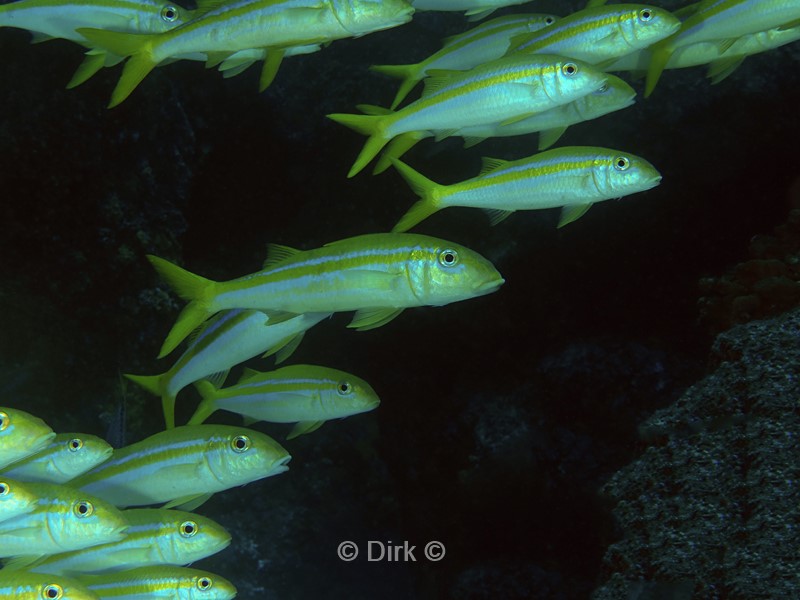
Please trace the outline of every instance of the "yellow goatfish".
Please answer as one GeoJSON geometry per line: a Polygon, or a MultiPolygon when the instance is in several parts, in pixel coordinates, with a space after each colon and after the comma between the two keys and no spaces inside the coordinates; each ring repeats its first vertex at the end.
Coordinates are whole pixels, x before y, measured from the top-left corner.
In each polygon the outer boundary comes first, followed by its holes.
{"type": "Polygon", "coordinates": [[[415,9],[421,11],[464,11],[466,16],[473,20],[478,20],[486,17],[499,8],[526,3],[531,0],[410,0],[415,9]]]}
{"type": "Polygon", "coordinates": [[[51,428],[41,419],[21,410],[0,406],[0,468],[3,468],[15,462],[44,449],[55,435],[51,428]]]}
{"type": "Polygon", "coordinates": [[[220,576],[206,571],[174,566],[159,566],[157,567],[144,567],[107,575],[86,575],[78,577],[79,581],[102,600],[138,600],[162,598],[166,600],[231,600],[238,593],[232,583],[220,576]]]}
{"type": "Polygon", "coordinates": [[[247,369],[236,385],[217,390],[209,381],[201,381],[195,384],[203,399],[189,424],[201,423],[217,410],[222,409],[237,413],[255,421],[265,421],[279,423],[297,423],[286,438],[290,439],[316,430],[327,420],[338,419],[372,410],[378,406],[380,401],[375,391],[367,382],[353,375],[334,369],[310,365],[294,365],[263,373],[247,369]]]}
{"type": "Polygon", "coordinates": [[[174,409],[175,399],[179,391],[193,382],[209,377],[222,384],[229,368],[263,353],[268,356],[276,352],[278,362],[286,359],[300,343],[306,330],[330,315],[330,313],[313,313],[305,314],[274,324],[270,323],[268,315],[261,311],[236,309],[222,312],[204,324],[182,355],[168,371],[160,375],[148,376],[125,374],[125,377],[135,382],[154,394],[161,397],[167,430],[175,426],[174,409]]]}
{"type": "Polygon", "coordinates": [[[44,449],[2,470],[1,476],[7,476],[21,481],[51,483],[65,483],[89,470],[109,458],[113,449],[105,440],[90,434],[67,433],[56,435],[44,449]]]}
{"type": "Polygon", "coordinates": [[[441,209],[452,206],[477,207],[488,211],[492,224],[500,222],[514,211],[562,207],[559,227],[568,224],[583,215],[593,203],[650,189],[658,185],[661,179],[659,172],[646,160],[628,153],[599,147],[579,146],[552,149],[523,159],[512,161],[484,158],[482,171],[477,177],[452,185],[439,185],[427,179],[400,161],[394,160],[393,165],[421,198],[395,226],[395,230],[404,231],[441,209]]]}
{"type": "Polygon", "coordinates": [[[123,513],[109,503],[84,491],[61,485],[38,483],[27,483],[26,487],[38,497],[35,509],[28,513],[0,523],[0,556],[7,557],[22,555],[45,555],[74,550],[121,539],[128,525],[123,513]]]}
{"type": "Polygon", "coordinates": [[[100,600],[97,595],[89,590],[82,584],[69,578],[22,572],[7,572],[3,569],[0,573],[0,599],[5,600],[100,600]]]}
{"type": "Polygon", "coordinates": [[[169,353],[195,328],[218,311],[231,308],[252,308],[289,313],[357,311],[349,326],[362,330],[381,326],[400,314],[404,308],[430,305],[439,306],[495,292],[504,281],[490,262],[475,252],[457,244],[428,236],[390,233],[362,235],[330,243],[320,248],[303,251],[272,244],[262,271],[224,282],[216,282],[198,276],[155,256],[147,256],[158,272],[188,304],[182,311],[162,346],[160,357],[169,353]]]}
{"type": "Polygon", "coordinates": [[[680,26],[680,20],[666,10],[652,6],[636,4],[617,4],[585,8],[559,20],[552,26],[530,34],[522,34],[511,40],[510,53],[542,53],[557,54],[602,66],[609,61],[649,46],[676,32],[680,26]]]}
{"type": "Polygon", "coordinates": [[[246,428],[218,425],[196,425],[179,427],[155,434],[139,442],[114,451],[112,458],[88,473],[72,481],[70,485],[93,494],[121,507],[166,503],[176,506],[186,504],[214,493],[284,472],[291,457],[285,449],[267,435],[246,428]]]}
{"type": "MultiPolygon", "coordinates": [[[[715,84],[723,80],[740,66],[746,57],[774,49],[800,39],[800,25],[789,28],[776,28],[761,32],[745,35],[737,39],[727,48],[722,48],[718,41],[699,42],[677,48],[670,56],[664,68],[669,69],[685,68],[703,65],[708,65],[707,77],[715,84]]],[[[646,71],[651,60],[650,50],[644,50],[622,58],[608,66],[608,70],[621,71],[646,71]]]]}
{"type": "Polygon", "coordinates": [[[400,25],[409,21],[413,13],[411,6],[404,0],[233,0],[223,3],[188,23],[171,31],[156,35],[139,35],[115,33],[96,29],[80,29],[79,33],[96,45],[121,56],[132,56],[126,63],[120,80],[112,95],[109,108],[122,102],[155,66],[168,59],[198,52],[218,55],[225,58],[238,51],[259,48],[270,49],[261,76],[261,90],[265,89],[275,77],[286,47],[324,43],[347,37],[354,37],[400,25]]]}
{"type": "Polygon", "coordinates": [[[29,513],[36,508],[37,500],[36,494],[32,491],[23,483],[12,480],[0,475],[0,522],[15,518],[15,517],[29,513]]]}
{"type": "Polygon", "coordinates": [[[124,538],[119,541],[41,558],[22,556],[8,561],[4,566],[4,570],[23,569],[27,571],[60,575],[97,574],[113,572],[140,567],[163,565],[186,565],[218,553],[230,544],[231,536],[222,526],[207,517],[184,511],[167,509],[143,508],[125,510],[123,513],[130,525],[124,538]]]}
{"type": "MultiPolygon", "coordinates": [[[[568,126],[592,119],[628,107],[634,103],[635,92],[632,87],[619,78],[611,75],[606,75],[607,81],[603,87],[573,101],[510,123],[492,123],[461,128],[453,134],[464,138],[465,147],[470,147],[490,137],[501,137],[523,135],[540,131],[538,150],[543,150],[555,143],[566,130],[568,126]]],[[[377,162],[373,174],[381,173],[390,167],[392,159],[400,157],[422,139],[439,135],[436,130],[401,134],[389,143],[377,162]]]]}
{"type": "Polygon", "coordinates": [[[722,53],[728,49],[736,40],[742,36],[776,28],[787,29],[800,25],[800,3],[796,0],[701,0],[683,22],[679,31],[651,47],[652,54],[646,78],[645,98],[651,94],[671,56],[678,48],[701,42],[717,42],[722,53]]]}
{"type": "Polygon", "coordinates": [[[451,70],[466,70],[502,57],[509,48],[511,38],[522,33],[534,32],[553,23],[558,19],[554,15],[534,14],[515,14],[495,18],[463,33],[446,39],[443,48],[426,59],[416,64],[400,65],[373,65],[370,70],[403,80],[390,107],[393,111],[414,87],[420,81],[431,71],[444,69],[451,70]]]}
{"type": "Polygon", "coordinates": [[[448,137],[464,127],[500,122],[509,123],[572,101],[601,87],[606,81],[606,75],[585,63],[553,55],[538,54],[533,56],[521,55],[502,58],[466,71],[443,71],[427,79],[422,97],[396,112],[368,106],[358,107],[368,115],[328,114],[329,118],[370,137],[347,175],[351,177],[361,171],[391,139],[403,133],[436,130],[440,132],[436,140],[448,137]]]}

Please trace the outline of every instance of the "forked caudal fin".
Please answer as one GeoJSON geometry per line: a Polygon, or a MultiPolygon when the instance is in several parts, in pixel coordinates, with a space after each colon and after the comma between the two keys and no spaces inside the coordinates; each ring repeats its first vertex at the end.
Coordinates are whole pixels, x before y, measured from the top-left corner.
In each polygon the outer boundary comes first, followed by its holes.
{"type": "Polygon", "coordinates": [[[413,190],[421,199],[415,203],[393,228],[392,232],[404,232],[438,211],[441,207],[436,192],[439,188],[444,187],[428,179],[404,163],[396,159],[391,159],[392,164],[413,190]]]}
{"type": "Polygon", "coordinates": [[[214,287],[215,282],[192,273],[161,258],[151,255],[147,255],[148,259],[162,278],[168,283],[181,298],[188,300],[189,304],[183,309],[161,348],[159,358],[167,355],[176,347],[196,328],[217,311],[208,309],[208,303],[214,287]]]}
{"type": "Polygon", "coordinates": [[[374,65],[370,67],[371,71],[384,74],[391,77],[403,80],[390,107],[393,111],[424,76],[420,72],[420,64],[410,64],[408,65],[374,65]]]}
{"type": "Polygon", "coordinates": [[[128,56],[132,57],[125,63],[122,75],[112,94],[108,109],[116,106],[126,99],[137,86],[157,64],[152,55],[152,48],[156,35],[124,33],[88,28],[78,28],[77,32],[85,37],[92,45],[97,46],[120,56],[128,56]]]}
{"type": "Polygon", "coordinates": [[[214,385],[207,380],[198,380],[194,385],[197,390],[200,394],[202,399],[193,415],[186,424],[193,425],[201,424],[212,414],[218,409],[215,404],[216,390],[214,385]]]}
{"type": "Polygon", "coordinates": [[[356,160],[348,173],[348,178],[352,177],[361,171],[378,153],[389,141],[385,136],[383,129],[387,115],[368,115],[338,114],[326,115],[332,120],[363,134],[370,136],[356,160]]]}

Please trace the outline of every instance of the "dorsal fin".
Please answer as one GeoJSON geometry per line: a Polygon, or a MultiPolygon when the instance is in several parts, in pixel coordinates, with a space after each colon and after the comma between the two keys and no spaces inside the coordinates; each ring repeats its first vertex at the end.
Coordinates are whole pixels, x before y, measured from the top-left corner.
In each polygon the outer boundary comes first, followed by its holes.
{"type": "Polygon", "coordinates": [[[482,157],[482,167],[479,176],[489,173],[508,164],[509,161],[506,160],[487,157],[482,157]]]}
{"type": "Polygon", "coordinates": [[[264,269],[269,268],[303,251],[288,246],[270,243],[267,250],[267,256],[263,264],[264,269]]]}

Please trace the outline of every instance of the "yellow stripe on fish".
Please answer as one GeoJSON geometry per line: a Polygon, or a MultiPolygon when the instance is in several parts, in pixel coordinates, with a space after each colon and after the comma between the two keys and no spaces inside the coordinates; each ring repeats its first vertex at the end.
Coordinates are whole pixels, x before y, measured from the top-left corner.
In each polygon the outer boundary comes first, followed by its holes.
{"type": "Polygon", "coordinates": [[[330,114],[329,118],[370,137],[349,172],[347,177],[352,177],[363,169],[392,138],[403,133],[433,130],[444,132],[441,138],[464,127],[497,122],[512,122],[572,101],[601,87],[606,81],[605,74],[583,62],[552,55],[538,54],[533,56],[519,55],[502,58],[466,71],[446,71],[426,80],[426,87],[421,98],[396,112],[366,115],[330,114]]]}
{"type": "Polygon", "coordinates": [[[124,510],[123,514],[129,524],[125,537],[119,541],[41,558],[23,556],[10,561],[4,566],[4,570],[21,569],[36,572],[60,575],[71,575],[114,572],[132,568],[170,564],[175,565],[186,565],[220,552],[230,544],[231,536],[221,525],[204,516],[184,511],[168,509],[144,508],[124,510]]]}
{"type": "Polygon", "coordinates": [[[349,326],[364,330],[380,326],[388,322],[406,308],[430,305],[439,306],[495,292],[504,281],[490,262],[475,252],[457,244],[428,236],[390,233],[379,233],[358,236],[330,243],[320,248],[302,251],[284,246],[270,245],[270,255],[262,271],[224,282],[215,282],[193,274],[158,257],[148,257],[160,274],[189,304],[184,308],[162,346],[160,357],[169,353],[195,328],[218,311],[231,308],[253,308],[290,313],[357,311],[349,326]]]}
{"type": "Polygon", "coordinates": [[[316,430],[327,420],[338,419],[372,410],[379,405],[380,400],[372,387],[364,380],[348,373],[334,369],[311,365],[293,365],[265,373],[248,370],[236,385],[217,390],[209,381],[198,382],[197,387],[203,398],[189,424],[201,423],[217,410],[227,410],[255,420],[279,423],[298,423],[286,439],[292,439],[302,434],[316,430]]]}
{"type": "Polygon", "coordinates": [[[176,505],[224,490],[284,472],[291,457],[285,449],[267,435],[246,428],[218,425],[196,425],[179,427],[155,434],[139,442],[114,451],[112,458],[86,474],[72,481],[70,485],[105,499],[120,507],[137,506],[168,502],[176,505]]]}
{"type": "Polygon", "coordinates": [[[125,374],[125,377],[135,382],[161,398],[167,430],[175,426],[174,409],[175,399],[179,391],[195,381],[217,374],[225,375],[231,367],[263,353],[277,353],[277,362],[285,360],[299,344],[306,330],[330,315],[330,313],[313,313],[305,314],[274,324],[270,323],[269,317],[262,311],[237,309],[230,311],[225,311],[206,323],[181,356],[169,370],[161,375],[145,376],[125,374]]]}
{"type": "Polygon", "coordinates": [[[723,52],[733,44],[738,37],[775,28],[787,29],[800,25],[800,2],[783,0],[703,0],[697,4],[693,13],[688,16],[676,33],[653,46],[651,60],[648,69],[645,90],[645,98],[651,94],[672,54],[678,48],[695,43],[715,41],[723,52]]]}
{"type": "Polygon", "coordinates": [[[514,14],[495,18],[463,33],[446,39],[443,48],[419,63],[404,65],[373,65],[370,70],[403,80],[390,107],[393,111],[414,87],[420,81],[432,70],[442,69],[455,70],[467,70],[487,62],[501,58],[509,48],[511,38],[522,33],[530,33],[552,24],[557,20],[557,16],[540,14],[514,14]]]}
{"type": "Polygon", "coordinates": [[[599,147],[565,147],[546,151],[520,160],[508,161],[484,158],[484,169],[477,177],[452,185],[439,185],[427,179],[400,161],[394,160],[394,165],[412,188],[421,198],[394,227],[398,231],[406,230],[443,208],[454,206],[482,208],[488,212],[494,225],[515,211],[562,207],[559,227],[575,220],[584,214],[593,203],[607,199],[616,198],[653,188],[660,182],[661,176],[649,162],[632,154],[599,147]]]}
{"type": "Polygon", "coordinates": [[[44,449],[2,470],[0,477],[7,476],[21,481],[51,483],[65,483],[91,469],[109,458],[113,449],[105,440],[91,434],[66,433],[56,435],[44,449]]]}
{"type": "Polygon", "coordinates": [[[174,566],[160,566],[158,567],[144,567],[107,575],[81,576],[77,579],[101,600],[142,600],[147,598],[206,600],[231,600],[238,592],[231,582],[220,576],[206,571],[174,566]]]}
{"type": "Polygon", "coordinates": [[[676,32],[680,26],[679,19],[664,9],[641,4],[618,4],[583,9],[559,20],[552,26],[531,34],[523,34],[512,40],[509,53],[544,53],[557,54],[595,64],[601,64],[646,47],[676,32]]]}
{"type": "Polygon", "coordinates": [[[69,578],[22,572],[7,572],[3,569],[0,573],[0,599],[5,600],[99,600],[98,596],[80,583],[69,578]]]}
{"type": "Polygon", "coordinates": [[[234,0],[222,4],[181,27],[161,34],[142,36],[109,32],[98,29],[79,29],[79,33],[98,46],[119,55],[132,57],[125,64],[122,76],[113,93],[109,107],[115,106],[124,100],[157,64],[170,58],[197,52],[230,54],[255,48],[270,48],[261,79],[261,90],[265,89],[275,76],[286,47],[322,43],[346,37],[356,37],[367,33],[400,25],[410,20],[413,10],[405,0],[234,0]]]}
{"type": "MultiPolygon", "coordinates": [[[[556,142],[570,125],[593,119],[630,106],[634,103],[635,92],[632,87],[618,77],[607,75],[607,82],[603,87],[567,104],[561,105],[512,123],[493,123],[462,128],[452,134],[465,138],[465,147],[470,147],[490,137],[501,137],[523,135],[540,131],[538,150],[544,150],[556,142]]],[[[376,164],[373,174],[377,174],[386,170],[392,165],[392,160],[400,157],[422,139],[438,135],[436,130],[406,133],[394,138],[387,146],[376,164]]]]}
{"type": "Polygon", "coordinates": [[[0,468],[4,468],[45,448],[55,435],[51,428],[41,419],[21,410],[0,406],[0,468]]]}
{"type": "Polygon", "coordinates": [[[60,485],[39,483],[27,483],[25,487],[37,496],[36,506],[33,511],[0,523],[0,557],[37,554],[44,555],[74,550],[121,539],[129,524],[121,512],[108,502],[87,492],[60,485]]]}

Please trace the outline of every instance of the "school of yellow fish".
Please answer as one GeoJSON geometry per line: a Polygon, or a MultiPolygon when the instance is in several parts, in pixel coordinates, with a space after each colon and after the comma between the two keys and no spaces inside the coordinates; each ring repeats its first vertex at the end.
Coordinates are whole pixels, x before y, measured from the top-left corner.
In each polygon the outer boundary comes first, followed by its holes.
{"type": "MultiPolygon", "coordinates": [[[[212,520],[191,512],[212,494],[287,471],[290,454],[271,437],[250,428],[203,424],[217,409],[242,414],[246,424],[259,421],[294,424],[286,439],[314,431],[327,421],[373,410],[381,401],[370,384],[352,374],[317,365],[291,365],[264,372],[246,369],[235,384],[223,387],[230,369],[256,356],[275,356],[276,365],[287,359],[309,329],[335,312],[355,311],[349,326],[363,331],[384,325],[407,308],[444,305],[497,291],[505,280],[483,256],[454,242],[407,232],[421,221],[447,207],[481,207],[495,225],[517,210],[560,208],[559,228],[579,218],[595,203],[657,187],[662,176],[650,162],[627,152],[594,146],[552,147],[567,127],[629,107],[634,101],[634,88],[611,72],[646,73],[645,97],[651,94],[663,70],[705,65],[714,84],[731,74],[746,57],[800,39],[800,0],[702,0],[671,13],[657,6],[590,1],[586,8],[562,17],[544,14],[510,14],[488,20],[444,41],[441,50],[416,65],[375,65],[371,70],[402,81],[390,108],[359,105],[360,114],[332,114],[327,117],[368,137],[347,176],[353,177],[377,157],[374,174],[394,167],[419,198],[389,232],[360,235],[306,251],[273,244],[261,271],[226,281],[211,281],[152,255],[148,260],[186,304],[160,349],[164,357],[186,341],[182,354],[164,374],[125,376],[161,399],[167,429],[117,451],[99,437],[77,433],[55,434],[43,420],[14,407],[0,409],[0,600],[185,598],[228,599],[236,596],[235,586],[220,576],[185,566],[228,547],[232,537],[212,520]],[[540,153],[510,161],[486,158],[477,176],[452,185],[440,185],[398,159],[422,139],[460,136],[469,147],[487,138],[538,133],[540,153]],[[175,404],[179,391],[193,384],[202,399],[187,424],[175,427],[175,404]],[[420,81],[425,86],[418,99],[401,105],[420,81]]],[[[180,60],[202,61],[230,77],[261,61],[260,89],[268,87],[285,57],[316,52],[334,40],[364,35],[408,23],[416,10],[463,11],[472,22],[522,0],[199,0],[194,11],[162,0],[19,0],[0,6],[0,26],[28,29],[37,41],[62,37],[86,47],[86,57],[67,86],[78,86],[102,68],[125,63],[109,107],[124,101],[154,67],[180,60]]]]}

